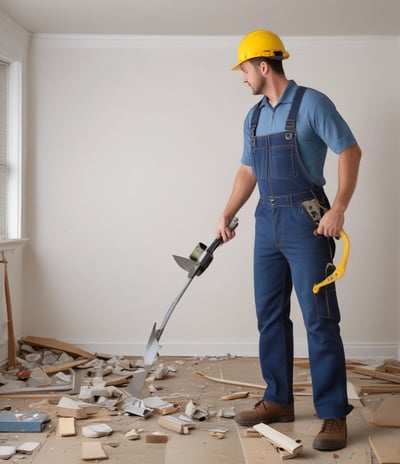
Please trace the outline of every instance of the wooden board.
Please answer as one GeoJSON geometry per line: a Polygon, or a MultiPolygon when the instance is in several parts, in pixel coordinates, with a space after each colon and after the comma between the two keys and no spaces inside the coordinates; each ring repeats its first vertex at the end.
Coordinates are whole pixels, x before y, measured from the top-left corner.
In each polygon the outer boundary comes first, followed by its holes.
{"type": "Polygon", "coordinates": [[[400,395],[392,395],[383,399],[382,403],[378,407],[378,408],[370,412],[371,421],[374,425],[384,427],[400,427],[400,395]]]}
{"type": "Polygon", "coordinates": [[[72,436],[76,435],[75,424],[75,419],[72,417],[60,417],[58,423],[58,433],[60,437],[72,436]]]}
{"type": "Polygon", "coordinates": [[[396,428],[390,429],[387,428],[383,429],[376,429],[370,432],[369,439],[370,444],[379,464],[400,464],[400,429],[396,428]]]}
{"type": "Polygon", "coordinates": [[[96,460],[107,459],[108,457],[104,450],[102,445],[101,442],[97,441],[93,441],[91,442],[82,442],[81,453],[81,459],[86,461],[87,460],[96,460]]]}
{"type": "Polygon", "coordinates": [[[25,336],[27,337],[22,337],[21,341],[29,345],[42,347],[54,349],[62,351],[89,359],[94,359],[97,357],[93,354],[85,351],[74,345],[64,342],[58,340],[53,338],[38,337],[34,336],[25,336]]]}

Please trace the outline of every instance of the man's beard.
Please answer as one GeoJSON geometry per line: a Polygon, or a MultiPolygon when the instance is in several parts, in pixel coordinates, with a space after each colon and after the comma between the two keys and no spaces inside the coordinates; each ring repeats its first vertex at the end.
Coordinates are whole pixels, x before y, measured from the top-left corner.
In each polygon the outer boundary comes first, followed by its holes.
{"type": "Polygon", "coordinates": [[[265,81],[264,79],[260,79],[258,82],[250,86],[252,90],[253,95],[263,95],[264,93],[265,85],[265,81]]]}

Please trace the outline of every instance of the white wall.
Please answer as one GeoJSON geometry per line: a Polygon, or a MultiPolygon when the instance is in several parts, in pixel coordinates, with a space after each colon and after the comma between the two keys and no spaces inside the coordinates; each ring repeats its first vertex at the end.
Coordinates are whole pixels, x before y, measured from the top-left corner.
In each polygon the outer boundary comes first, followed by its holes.
{"type": "MultiPolygon", "coordinates": [[[[187,275],[174,263],[171,254],[188,255],[198,241],[211,242],[217,219],[228,196],[241,154],[243,117],[256,99],[241,82],[241,74],[232,72],[239,37],[215,38],[35,36],[30,56],[29,162],[28,166],[26,231],[30,241],[25,250],[24,335],[52,336],[95,351],[142,355],[153,323],[160,323],[167,308],[184,283],[187,275]]],[[[352,244],[347,274],[338,284],[343,317],[342,330],[348,356],[397,356],[400,338],[398,275],[399,271],[397,206],[397,173],[400,168],[398,134],[399,39],[395,37],[300,38],[288,37],[285,41],[292,57],[285,63],[288,77],[328,93],[350,124],[364,152],[358,189],[347,215],[346,228],[352,244]]],[[[239,214],[240,222],[237,239],[215,252],[215,260],[205,274],[195,279],[173,315],[162,338],[163,354],[257,354],[257,336],[252,293],[252,253],[254,196],[239,214]]],[[[293,304],[297,355],[306,355],[305,332],[295,298],[293,304]]],[[[333,196],[336,179],[336,158],[332,153],[327,165],[328,191],[333,196]]]]}

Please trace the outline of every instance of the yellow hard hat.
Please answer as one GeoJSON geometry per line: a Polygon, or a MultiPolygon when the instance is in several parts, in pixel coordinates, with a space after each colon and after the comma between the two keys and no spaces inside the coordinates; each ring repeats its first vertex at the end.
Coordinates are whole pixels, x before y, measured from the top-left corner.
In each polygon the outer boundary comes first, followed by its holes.
{"type": "Polygon", "coordinates": [[[241,41],[238,48],[238,63],[231,70],[236,70],[240,69],[240,65],[247,60],[258,57],[267,57],[267,58],[283,60],[289,57],[289,53],[285,49],[283,44],[279,36],[272,32],[265,30],[258,30],[248,33],[241,41]]]}

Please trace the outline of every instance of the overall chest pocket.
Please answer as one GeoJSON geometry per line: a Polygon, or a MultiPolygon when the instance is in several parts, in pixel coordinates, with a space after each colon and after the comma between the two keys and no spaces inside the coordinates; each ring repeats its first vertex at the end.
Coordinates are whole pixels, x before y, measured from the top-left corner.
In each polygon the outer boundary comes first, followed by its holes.
{"type": "Polygon", "coordinates": [[[292,137],[287,140],[280,138],[278,140],[270,139],[269,154],[270,161],[269,163],[270,177],[277,179],[287,179],[285,180],[294,179],[297,175],[297,170],[295,156],[295,145],[292,137]]]}
{"type": "Polygon", "coordinates": [[[265,147],[253,147],[252,151],[253,163],[253,171],[257,179],[266,179],[268,176],[268,158],[267,153],[265,147]]]}

